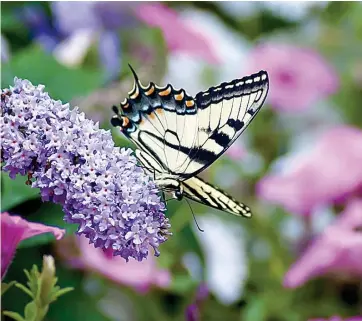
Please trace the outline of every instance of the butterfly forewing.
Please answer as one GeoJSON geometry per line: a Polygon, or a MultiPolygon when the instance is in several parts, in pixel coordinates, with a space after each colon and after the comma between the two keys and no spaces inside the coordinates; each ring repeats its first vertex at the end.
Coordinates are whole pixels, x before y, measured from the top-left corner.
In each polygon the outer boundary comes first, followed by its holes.
{"type": "MultiPolygon", "coordinates": [[[[206,168],[225,152],[247,127],[260,109],[264,102],[268,91],[268,77],[266,72],[262,71],[258,73],[229,83],[224,83],[217,87],[212,87],[208,91],[197,94],[195,98],[197,107],[197,114],[199,118],[203,118],[206,109],[210,110],[208,133],[206,139],[201,140],[199,145],[193,147],[195,151],[188,161],[189,165],[184,167],[179,170],[185,178],[195,175],[206,168]],[[204,165],[198,167],[192,166],[193,162],[204,165]],[[215,121],[214,115],[217,116],[215,121]]],[[[204,131],[205,126],[198,131],[204,131]]],[[[205,120],[200,122],[205,124],[205,120]]]]}

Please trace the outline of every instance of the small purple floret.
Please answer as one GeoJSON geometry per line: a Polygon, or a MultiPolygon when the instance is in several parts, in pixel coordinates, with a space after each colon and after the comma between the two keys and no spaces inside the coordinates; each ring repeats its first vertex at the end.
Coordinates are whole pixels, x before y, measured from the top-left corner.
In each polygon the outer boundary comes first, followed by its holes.
{"type": "Polygon", "coordinates": [[[100,129],[98,124],[88,119],[76,108],[70,110],[68,105],[51,99],[42,85],[34,86],[28,81],[15,78],[15,86],[1,91],[1,140],[2,170],[9,173],[11,179],[18,175],[28,175],[30,186],[40,188],[42,200],[61,204],[65,213],[65,221],[79,224],[77,234],[84,234],[94,246],[113,250],[114,255],[119,255],[126,259],[132,257],[140,261],[148,255],[149,248],[153,247],[156,257],[159,253],[158,246],[168,239],[170,224],[164,214],[165,206],[158,195],[159,191],[150,177],[139,167],[130,149],[115,147],[110,132],[100,129]]]}

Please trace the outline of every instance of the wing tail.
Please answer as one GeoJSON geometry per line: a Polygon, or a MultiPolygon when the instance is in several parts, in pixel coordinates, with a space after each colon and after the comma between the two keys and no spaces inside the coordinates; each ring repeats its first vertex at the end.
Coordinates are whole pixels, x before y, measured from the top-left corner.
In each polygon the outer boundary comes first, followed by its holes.
{"type": "Polygon", "coordinates": [[[200,178],[195,176],[182,182],[181,184],[183,188],[184,194],[186,197],[191,199],[202,204],[207,205],[220,210],[239,216],[247,217],[247,218],[251,217],[251,212],[249,207],[242,203],[238,202],[230,196],[225,193],[212,185],[205,182],[200,178]]]}

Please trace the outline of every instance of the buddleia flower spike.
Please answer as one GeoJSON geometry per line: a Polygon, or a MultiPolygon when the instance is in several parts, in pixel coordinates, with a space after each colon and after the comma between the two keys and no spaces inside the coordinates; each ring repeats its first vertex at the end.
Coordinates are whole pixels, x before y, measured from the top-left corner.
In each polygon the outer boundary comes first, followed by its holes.
{"type": "Polygon", "coordinates": [[[76,108],[70,110],[68,105],[52,99],[42,85],[34,86],[28,81],[15,78],[15,86],[1,91],[1,139],[2,171],[7,172],[12,179],[17,175],[28,175],[28,184],[35,188],[40,188],[42,200],[62,204],[66,222],[79,224],[77,234],[86,236],[94,246],[106,249],[113,248],[113,254],[121,256],[127,260],[132,257],[140,261],[147,257],[150,246],[154,249],[155,255],[159,255],[158,246],[168,238],[170,225],[164,214],[165,206],[159,196],[159,191],[150,177],[139,167],[130,149],[115,147],[110,132],[100,129],[98,124],[88,119],[76,108]]]}

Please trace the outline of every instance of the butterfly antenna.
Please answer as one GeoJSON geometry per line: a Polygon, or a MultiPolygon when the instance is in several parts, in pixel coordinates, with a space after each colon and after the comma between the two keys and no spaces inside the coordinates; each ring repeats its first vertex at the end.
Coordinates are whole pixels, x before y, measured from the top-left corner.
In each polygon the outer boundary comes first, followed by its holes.
{"type": "Polygon", "coordinates": [[[185,198],[186,201],[191,211],[195,222],[197,227],[200,232],[204,232],[204,230],[200,228],[200,227],[196,219],[195,215],[189,202],[187,198],[185,198]]]}

